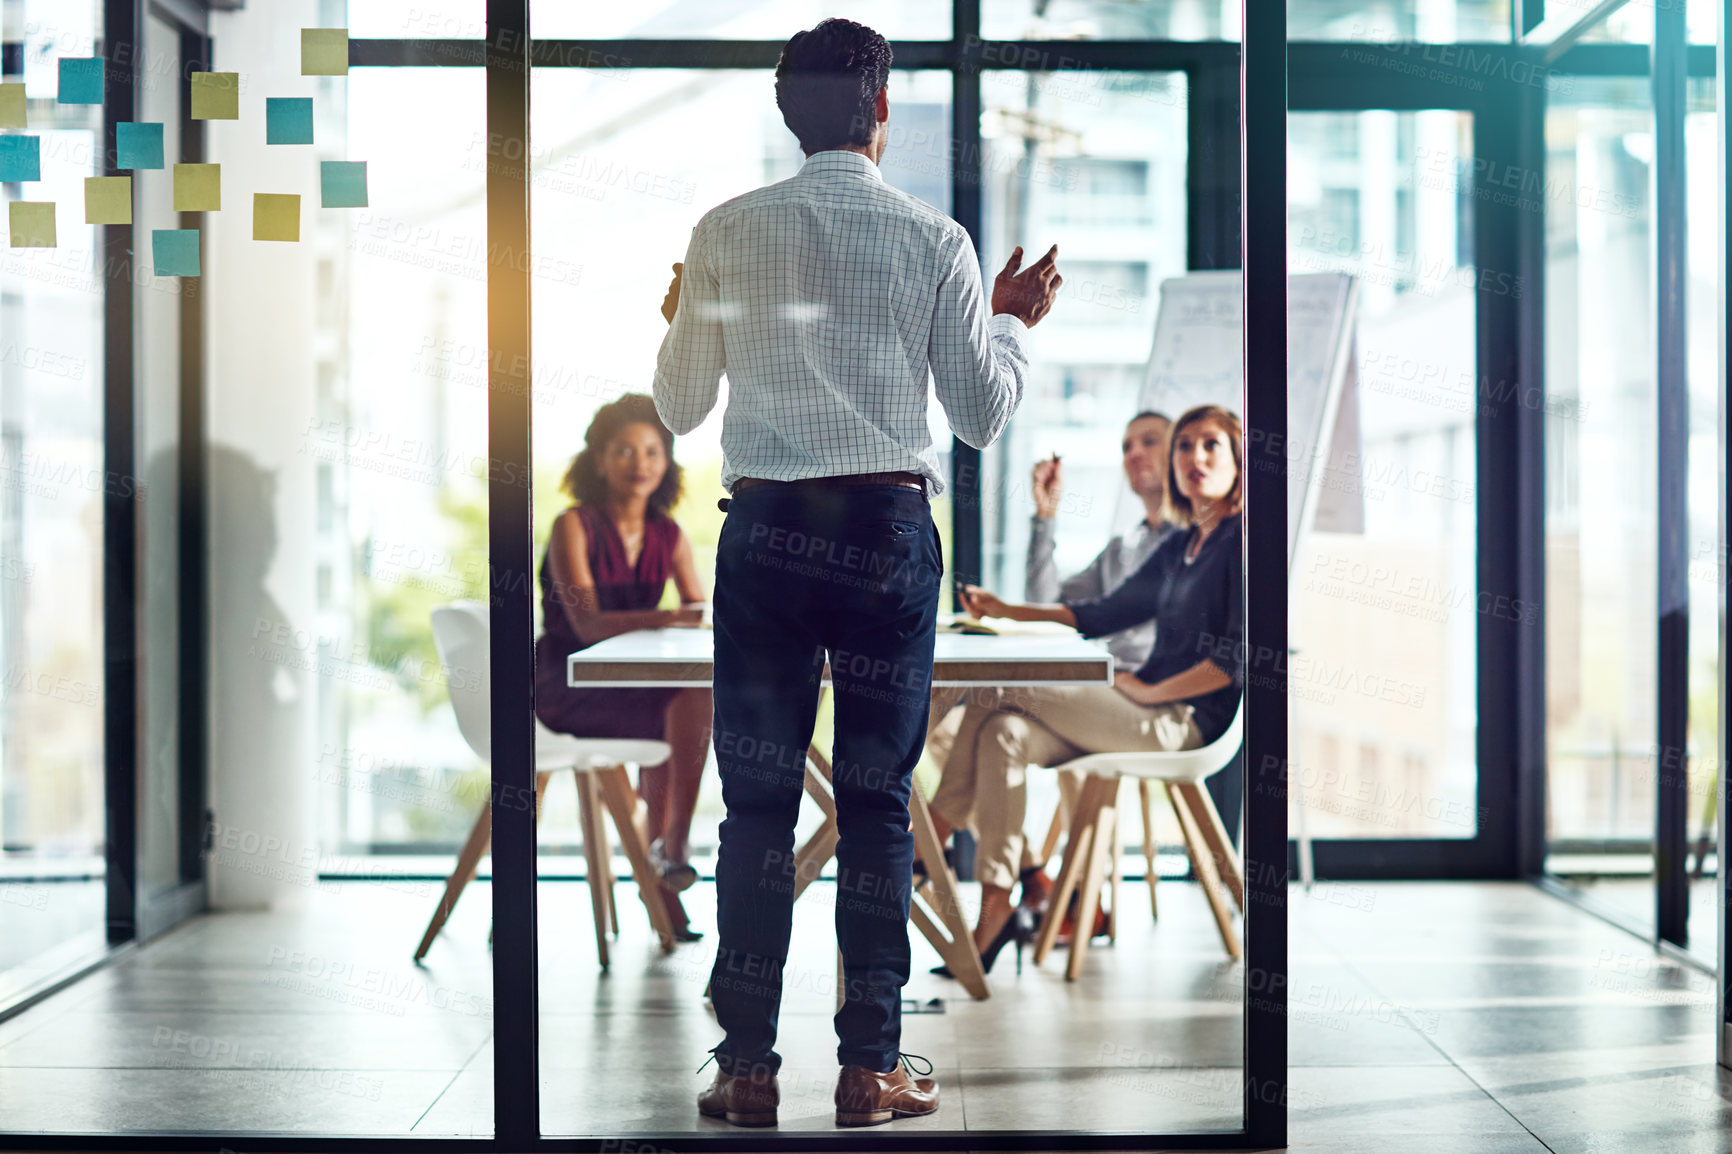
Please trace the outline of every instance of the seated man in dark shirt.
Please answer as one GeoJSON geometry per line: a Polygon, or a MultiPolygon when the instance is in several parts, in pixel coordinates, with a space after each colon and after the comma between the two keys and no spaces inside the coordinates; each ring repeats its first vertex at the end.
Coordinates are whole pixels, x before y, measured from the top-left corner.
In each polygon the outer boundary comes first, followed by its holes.
{"type": "MultiPolygon", "coordinates": [[[[1021,827],[1027,765],[1056,765],[1087,753],[1182,750],[1201,747],[1221,736],[1232,722],[1242,688],[1243,593],[1240,514],[1243,500],[1241,426],[1235,414],[1216,406],[1203,406],[1186,412],[1173,427],[1167,491],[1175,520],[1187,528],[1167,538],[1123,584],[1106,596],[1051,605],[1010,604],[973,585],[965,590],[966,609],[977,616],[1064,623],[1093,638],[1145,621],[1155,623],[1155,643],[1146,662],[1135,673],[1118,672],[1113,686],[1032,687],[1005,691],[998,708],[967,705],[944,774],[1003,781],[1013,829],[1021,827]]],[[[984,884],[976,941],[987,952],[1014,913],[1008,888],[984,884]]]]}

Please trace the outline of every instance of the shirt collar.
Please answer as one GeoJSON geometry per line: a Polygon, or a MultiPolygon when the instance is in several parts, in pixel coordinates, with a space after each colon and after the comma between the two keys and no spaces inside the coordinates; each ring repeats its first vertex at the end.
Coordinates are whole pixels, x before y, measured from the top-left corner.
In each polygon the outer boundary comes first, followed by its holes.
{"type": "Polygon", "coordinates": [[[868,175],[875,179],[882,180],[879,166],[864,154],[841,149],[821,150],[807,157],[799,171],[801,176],[835,173],[868,175]]]}

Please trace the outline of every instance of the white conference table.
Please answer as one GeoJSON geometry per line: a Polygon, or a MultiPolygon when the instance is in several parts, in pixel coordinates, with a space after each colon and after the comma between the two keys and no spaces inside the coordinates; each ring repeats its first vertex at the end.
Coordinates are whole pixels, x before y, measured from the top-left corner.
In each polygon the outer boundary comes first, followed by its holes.
{"type": "MultiPolygon", "coordinates": [[[[1113,660],[1106,648],[1065,628],[1005,624],[997,635],[942,632],[947,617],[941,615],[934,656],[933,685],[940,687],[1046,686],[1113,683],[1113,660]]],[[[635,631],[615,636],[568,656],[568,685],[575,687],[709,687],[714,683],[713,632],[705,627],[685,627],[635,631]]],[[[915,787],[909,805],[918,854],[929,870],[927,881],[914,893],[909,916],[967,990],[976,999],[990,996],[984,971],[956,891],[956,880],[943,857],[924,796],[915,787]]],[[[805,788],[826,815],[823,825],[796,854],[796,899],[835,852],[838,836],[828,760],[814,745],[809,748],[805,788]]]]}

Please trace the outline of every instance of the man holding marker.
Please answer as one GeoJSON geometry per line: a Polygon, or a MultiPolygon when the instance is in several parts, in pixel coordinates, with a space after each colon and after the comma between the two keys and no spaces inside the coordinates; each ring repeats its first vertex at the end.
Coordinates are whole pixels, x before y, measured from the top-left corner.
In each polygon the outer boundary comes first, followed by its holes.
{"type": "Polygon", "coordinates": [[[839,828],[837,926],[846,990],[834,1023],[839,1037],[838,1125],[868,1125],[937,1110],[937,1083],[902,1070],[900,1000],[911,967],[907,926],[913,847],[907,804],[926,729],[942,553],[928,502],[947,488],[927,427],[929,378],[957,437],[976,448],[990,445],[1004,430],[1024,394],[1026,329],[1049,311],[1060,284],[1055,247],[1024,271],[1020,247],[995,281],[989,317],[973,243],[954,220],[885,184],[876,166],[887,144],[889,44],[874,30],[835,18],[789,40],[776,70],[777,103],[807,158],[797,176],[722,204],[701,219],[663,307],[672,324],[659,356],[653,392],[661,418],[677,435],[691,431],[713,410],[724,371],[731,385],[721,436],[726,517],[718,545],[714,601],[716,746],[727,812],[717,864],[719,942],[710,995],[726,1039],[714,1050],[719,1070],[698,1109],[742,1126],[775,1124],[780,1058],[774,1047],[791,928],[794,830],[827,653],[836,694],[834,788],[839,828]],[[841,562],[791,549],[795,533],[835,543],[841,562]]]}

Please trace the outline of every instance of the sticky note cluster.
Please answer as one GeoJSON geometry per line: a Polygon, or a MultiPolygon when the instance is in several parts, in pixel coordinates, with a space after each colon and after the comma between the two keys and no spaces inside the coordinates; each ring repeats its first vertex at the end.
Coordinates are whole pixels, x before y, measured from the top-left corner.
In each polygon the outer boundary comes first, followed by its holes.
{"type": "MultiPolygon", "coordinates": [[[[120,122],[115,129],[113,167],[131,173],[171,168],[174,212],[217,212],[222,210],[222,171],[217,163],[172,163],[166,154],[163,122],[120,122]]],[[[24,83],[0,81],[0,130],[14,130],[0,137],[0,182],[22,183],[42,180],[40,137],[15,133],[28,127],[29,109],[24,83]]],[[[189,117],[196,120],[240,120],[241,73],[204,71],[188,74],[189,117]]],[[[265,104],[266,145],[302,146],[315,144],[315,110],[313,97],[266,97],[265,104]]],[[[126,226],[133,224],[133,175],[86,177],[84,184],[85,224],[126,226]]],[[[301,194],[255,193],[253,197],[253,238],[258,241],[298,243],[301,237],[301,194]]],[[[301,35],[301,76],[339,77],[348,75],[350,44],[346,28],[304,28],[301,35]]],[[[201,276],[201,232],[197,229],[152,229],[151,257],[156,276],[201,276]]],[[[60,104],[102,106],[106,98],[107,61],[101,57],[59,58],[57,99],[60,104]]],[[[322,161],[319,168],[321,208],[368,208],[367,163],[322,161]]],[[[56,246],[56,204],[19,199],[8,206],[9,246],[16,248],[56,246]]]]}

